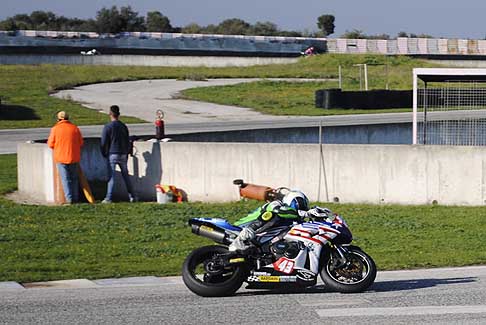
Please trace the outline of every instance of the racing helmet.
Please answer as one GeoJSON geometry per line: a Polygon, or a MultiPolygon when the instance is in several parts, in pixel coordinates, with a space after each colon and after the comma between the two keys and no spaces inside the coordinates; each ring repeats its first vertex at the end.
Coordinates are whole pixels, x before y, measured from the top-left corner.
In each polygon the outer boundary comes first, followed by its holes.
{"type": "Polygon", "coordinates": [[[306,211],[309,210],[309,201],[305,194],[302,192],[298,190],[292,190],[286,194],[282,200],[282,203],[296,210],[302,210],[306,211]]]}

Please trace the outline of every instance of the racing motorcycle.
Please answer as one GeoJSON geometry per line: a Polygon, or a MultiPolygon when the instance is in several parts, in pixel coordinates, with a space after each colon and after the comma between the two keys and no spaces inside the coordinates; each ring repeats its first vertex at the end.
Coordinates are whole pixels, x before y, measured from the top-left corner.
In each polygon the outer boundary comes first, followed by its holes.
{"type": "Polygon", "coordinates": [[[319,274],[327,289],[343,293],[355,293],[364,291],[372,285],[376,276],[376,266],[372,258],[357,246],[351,245],[352,236],[346,223],[340,216],[334,215],[333,221],[314,218],[301,223],[288,226],[277,226],[258,234],[252,242],[253,246],[243,251],[229,252],[228,247],[243,228],[231,224],[226,220],[218,218],[195,218],[188,220],[194,234],[209,238],[221,245],[214,245],[197,248],[188,255],[183,264],[182,274],[185,285],[195,294],[206,297],[227,296],[234,294],[244,283],[248,283],[248,289],[285,289],[310,287],[316,285],[319,274]]]}

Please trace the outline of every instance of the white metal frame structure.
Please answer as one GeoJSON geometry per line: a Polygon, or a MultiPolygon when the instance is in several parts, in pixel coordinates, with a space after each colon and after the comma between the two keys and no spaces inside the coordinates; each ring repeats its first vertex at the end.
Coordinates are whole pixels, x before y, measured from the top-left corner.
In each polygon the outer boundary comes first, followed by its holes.
{"type": "MultiPolygon", "coordinates": [[[[482,106],[480,110],[468,110],[443,112],[435,116],[427,116],[426,102],[424,112],[419,112],[419,79],[424,83],[424,94],[428,91],[427,87],[429,83],[470,82],[485,84],[486,80],[486,69],[443,68],[413,68],[413,116],[412,121],[413,125],[412,132],[412,144],[418,144],[418,123],[423,122],[425,125],[426,119],[449,120],[454,120],[447,115],[458,117],[461,119],[476,118],[486,119],[486,110],[482,106]]],[[[475,97],[486,95],[486,86],[479,89],[484,91],[484,93],[480,93],[475,97]]],[[[442,91],[450,89],[446,87],[442,91]]],[[[482,97],[480,101],[482,102],[482,97]]]]}

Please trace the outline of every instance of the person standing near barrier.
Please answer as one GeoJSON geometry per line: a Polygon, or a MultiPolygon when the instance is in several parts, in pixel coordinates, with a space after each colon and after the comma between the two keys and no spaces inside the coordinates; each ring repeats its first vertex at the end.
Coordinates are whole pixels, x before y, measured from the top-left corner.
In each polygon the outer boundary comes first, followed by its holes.
{"type": "Polygon", "coordinates": [[[129,132],[127,126],[119,120],[120,110],[117,105],[110,106],[110,114],[111,122],[104,126],[101,141],[101,151],[104,157],[108,159],[108,168],[109,178],[106,196],[102,203],[111,203],[112,201],[113,191],[115,183],[115,178],[116,166],[119,166],[127,189],[130,202],[135,202],[137,199],[134,193],[132,185],[129,178],[127,165],[128,155],[130,152],[130,147],[129,132]]]}
{"type": "Polygon", "coordinates": [[[78,165],[80,158],[81,148],[83,144],[83,139],[80,131],[78,127],[69,121],[69,117],[67,113],[63,111],[57,112],[57,119],[58,121],[51,130],[47,144],[54,152],[54,160],[57,166],[61,179],[63,187],[65,199],[67,204],[78,202],[79,192],[78,165]]]}

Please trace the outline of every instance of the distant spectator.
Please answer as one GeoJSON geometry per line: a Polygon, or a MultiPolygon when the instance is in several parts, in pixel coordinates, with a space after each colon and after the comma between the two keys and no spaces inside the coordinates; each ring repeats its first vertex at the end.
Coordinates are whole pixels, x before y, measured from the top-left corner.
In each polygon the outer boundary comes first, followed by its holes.
{"type": "Polygon", "coordinates": [[[135,202],[137,199],[134,193],[132,185],[129,178],[127,166],[128,155],[130,152],[130,147],[129,132],[127,126],[119,120],[120,112],[119,107],[115,105],[110,107],[110,114],[111,122],[104,127],[101,140],[101,150],[104,157],[108,159],[108,166],[109,178],[106,196],[102,203],[111,203],[112,199],[115,182],[115,178],[116,166],[119,166],[127,189],[130,202],[135,202]]]}
{"type": "Polygon", "coordinates": [[[78,164],[80,161],[80,154],[83,143],[83,139],[80,131],[78,127],[69,121],[69,117],[67,113],[63,111],[57,113],[58,121],[51,130],[48,140],[48,146],[54,150],[54,160],[57,166],[61,179],[65,198],[67,205],[78,201],[79,191],[78,168],[78,164]]]}

